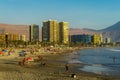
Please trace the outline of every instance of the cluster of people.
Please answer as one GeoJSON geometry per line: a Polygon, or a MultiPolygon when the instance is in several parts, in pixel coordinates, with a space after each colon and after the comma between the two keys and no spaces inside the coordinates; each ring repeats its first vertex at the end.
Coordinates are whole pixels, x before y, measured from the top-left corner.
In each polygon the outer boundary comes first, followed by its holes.
{"type": "Polygon", "coordinates": [[[25,57],[27,54],[25,50],[21,50],[23,51],[19,52],[19,56],[21,57],[25,57]]]}
{"type": "Polygon", "coordinates": [[[29,58],[23,58],[22,62],[19,62],[19,65],[25,65],[30,62],[35,60],[31,57],[27,57],[29,58]]]}
{"type": "Polygon", "coordinates": [[[5,56],[6,55],[10,56],[12,54],[16,52],[12,49],[6,50],[8,49],[3,49],[0,51],[0,55],[5,56]]]}
{"type": "Polygon", "coordinates": [[[12,53],[15,53],[15,51],[11,49],[8,51],[8,53],[9,57],[12,53]]]}

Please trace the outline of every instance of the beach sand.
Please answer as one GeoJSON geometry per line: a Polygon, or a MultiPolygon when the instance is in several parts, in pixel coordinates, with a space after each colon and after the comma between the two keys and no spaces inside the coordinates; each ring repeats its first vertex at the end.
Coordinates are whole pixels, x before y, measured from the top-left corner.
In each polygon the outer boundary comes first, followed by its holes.
{"type": "Polygon", "coordinates": [[[84,72],[82,71],[78,71],[78,67],[82,67],[84,65],[82,64],[69,64],[69,69],[67,72],[65,69],[65,65],[69,60],[74,53],[73,53],[70,51],[69,51],[62,53],[56,54],[58,53],[52,53],[52,54],[49,52],[42,53],[38,52],[37,53],[32,55],[28,53],[27,57],[31,56],[32,57],[35,59],[37,59],[37,55],[41,55],[43,59],[39,61],[34,61],[29,63],[25,65],[18,65],[19,61],[23,61],[21,60],[25,57],[19,57],[18,54],[18,52],[21,50],[15,49],[16,52],[13,54],[9,56],[5,55],[6,56],[0,56],[0,80],[120,80],[120,77],[109,76],[99,75],[91,73],[84,72]],[[76,78],[71,77],[71,74],[76,74],[76,78]]]}

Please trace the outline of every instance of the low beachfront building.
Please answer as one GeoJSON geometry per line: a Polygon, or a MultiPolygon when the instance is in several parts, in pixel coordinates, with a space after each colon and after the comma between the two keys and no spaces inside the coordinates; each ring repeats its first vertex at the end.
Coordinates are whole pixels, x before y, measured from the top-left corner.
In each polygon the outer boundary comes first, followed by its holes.
{"type": "Polygon", "coordinates": [[[106,38],[105,39],[105,43],[107,44],[111,43],[111,41],[109,37],[108,37],[106,38]]]}
{"type": "Polygon", "coordinates": [[[26,41],[26,36],[24,35],[14,34],[10,34],[6,33],[8,34],[0,34],[0,41],[4,42],[6,39],[6,37],[8,41],[20,41],[18,40],[22,41],[26,41]]]}
{"type": "Polygon", "coordinates": [[[92,41],[91,37],[93,36],[84,34],[80,34],[78,35],[71,35],[71,42],[75,43],[79,42],[84,43],[91,43],[91,39],[92,41]]]}

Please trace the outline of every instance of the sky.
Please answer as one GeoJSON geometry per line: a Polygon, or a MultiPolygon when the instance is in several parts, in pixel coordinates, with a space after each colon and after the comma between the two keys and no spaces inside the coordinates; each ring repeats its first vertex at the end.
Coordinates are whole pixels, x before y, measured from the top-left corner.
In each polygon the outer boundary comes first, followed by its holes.
{"type": "Polygon", "coordinates": [[[50,20],[48,19],[56,20],[59,22],[64,21],[69,22],[69,27],[72,28],[87,28],[99,30],[97,29],[103,29],[112,25],[120,21],[120,0],[0,0],[0,23],[13,24],[28,24],[26,25],[34,24],[38,24],[41,28],[42,26],[42,22],[45,20],[50,20]]]}

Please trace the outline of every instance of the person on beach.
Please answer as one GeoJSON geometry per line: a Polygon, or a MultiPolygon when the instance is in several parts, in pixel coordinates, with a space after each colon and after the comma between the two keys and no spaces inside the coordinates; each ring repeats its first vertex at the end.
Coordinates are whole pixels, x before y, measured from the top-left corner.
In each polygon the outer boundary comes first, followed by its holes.
{"type": "Polygon", "coordinates": [[[27,61],[25,57],[23,60],[23,65],[25,65],[27,61]]]}
{"type": "Polygon", "coordinates": [[[38,60],[40,61],[44,58],[42,56],[38,55],[38,60]]]}
{"type": "Polygon", "coordinates": [[[69,69],[69,65],[67,64],[65,64],[65,68],[67,72],[69,69]]]}
{"type": "Polygon", "coordinates": [[[34,54],[34,49],[32,47],[30,50],[31,55],[32,54],[34,54]]]}
{"type": "Polygon", "coordinates": [[[8,51],[8,56],[12,55],[11,54],[11,51],[8,51]]]}

